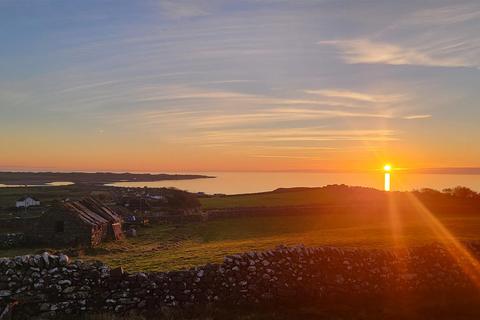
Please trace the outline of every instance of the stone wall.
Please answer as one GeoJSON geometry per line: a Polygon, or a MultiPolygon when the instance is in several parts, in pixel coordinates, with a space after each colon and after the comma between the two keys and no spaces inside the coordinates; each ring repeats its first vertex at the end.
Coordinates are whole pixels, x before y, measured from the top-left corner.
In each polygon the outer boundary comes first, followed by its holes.
{"type": "Polygon", "coordinates": [[[23,233],[0,233],[0,249],[6,249],[19,246],[24,245],[26,241],[25,236],[23,233]]]}
{"type": "MultiPolygon", "coordinates": [[[[88,311],[121,313],[131,310],[147,313],[153,313],[163,307],[185,308],[212,305],[264,305],[294,303],[319,303],[333,298],[393,296],[400,293],[431,294],[470,292],[475,289],[474,284],[452,256],[448,248],[438,245],[430,245],[399,252],[378,250],[346,249],[331,247],[308,248],[302,247],[280,247],[266,252],[251,252],[226,257],[222,264],[210,264],[189,270],[160,273],[127,273],[119,269],[112,269],[99,262],[86,263],[79,261],[70,262],[68,256],[47,254],[0,259],[0,307],[16,301],[15,318],[28,319],[39,317],[54,317],[60,313],[76,314],[88,311]]],[[[480,252],[480,244],[468,244],[469,251],[478,258],[480,252]]]]}

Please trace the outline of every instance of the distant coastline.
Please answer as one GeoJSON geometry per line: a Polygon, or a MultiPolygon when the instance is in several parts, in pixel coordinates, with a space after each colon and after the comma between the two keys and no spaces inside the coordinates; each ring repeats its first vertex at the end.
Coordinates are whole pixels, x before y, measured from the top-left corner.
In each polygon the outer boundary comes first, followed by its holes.
{"type": "Polygon", "coordinates": [[[26,185],[46,186],[59,181],[70,182],[74,184],[102,185],[120,182],[147,182],[169,180],[187,180],[198,179],[215,178],[211,176],[192,174],[161,174],[139,173],[122,173],[100,172],[93,173],[81,172],[0,172],[0,183],[7,186],[26,185]]]}

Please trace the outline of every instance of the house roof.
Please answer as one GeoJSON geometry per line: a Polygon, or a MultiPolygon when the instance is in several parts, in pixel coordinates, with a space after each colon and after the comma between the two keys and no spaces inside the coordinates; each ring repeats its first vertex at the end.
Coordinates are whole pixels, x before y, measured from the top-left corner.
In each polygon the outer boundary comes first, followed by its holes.
{"type": "Polygon", "coordinates": [[[16,201],[24,201],[28,199],[29,198],[35,201],[40,201],[34,197],[30,196],[25,196],[21,198],[16,201]]]}
{"type": "Polygon", "coordinates": [[[106,220],[112,223],[120,222],[121,220],[120,216],[114,211],[109,207],[105,205],[101,202],[95,199],[95,198],[90,197],[80,200],[80,203],[106,220]]]}
{"type": "Polygon", "coordinates": [[[109,222],[101,216],[96,213],[85,206],[79,201],[69,201],[62,204],[65,210],[66,209],[67,213],[71,214],[81,219],[83,222],[93,226],[98,226],[103,225],[109,222]]]}
{"type": "MultiPolygon", "coordinates": [[[[64,209],[67,214],[70,214],[78,218],[85,223],[92,226],[98,226],[106,224],[120,222],[121,218],[117,215],[109,208],[97,200],[92,198],[85,198],[85,199],[74,201],[67,201],[60,204],[61,209],[64,209]]],[[[58,209],[58,204],[55,209],[58,209]]]]}

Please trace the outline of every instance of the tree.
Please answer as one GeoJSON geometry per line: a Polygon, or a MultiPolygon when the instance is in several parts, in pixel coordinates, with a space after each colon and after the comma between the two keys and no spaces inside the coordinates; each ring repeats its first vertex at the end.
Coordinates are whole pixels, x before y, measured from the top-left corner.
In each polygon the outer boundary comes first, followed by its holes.
{"type": "Polygon", "coordinates": [[[451,195],[455,197],[464,198],[474,198],[478,196],[478,194],[474,191],[466,187],[461,186],[457,186],[451,191],[451,195]]]}

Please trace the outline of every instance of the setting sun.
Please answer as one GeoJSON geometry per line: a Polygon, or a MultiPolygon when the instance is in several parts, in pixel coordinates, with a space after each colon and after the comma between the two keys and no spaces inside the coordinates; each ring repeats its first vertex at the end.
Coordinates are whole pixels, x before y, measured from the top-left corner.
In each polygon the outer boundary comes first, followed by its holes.
{"type": "Polygon", "coordinates": [[[384,167],[384,171],[389,172],[392,170],[392,166],[390,164],[386,164],[384,167]]]}

